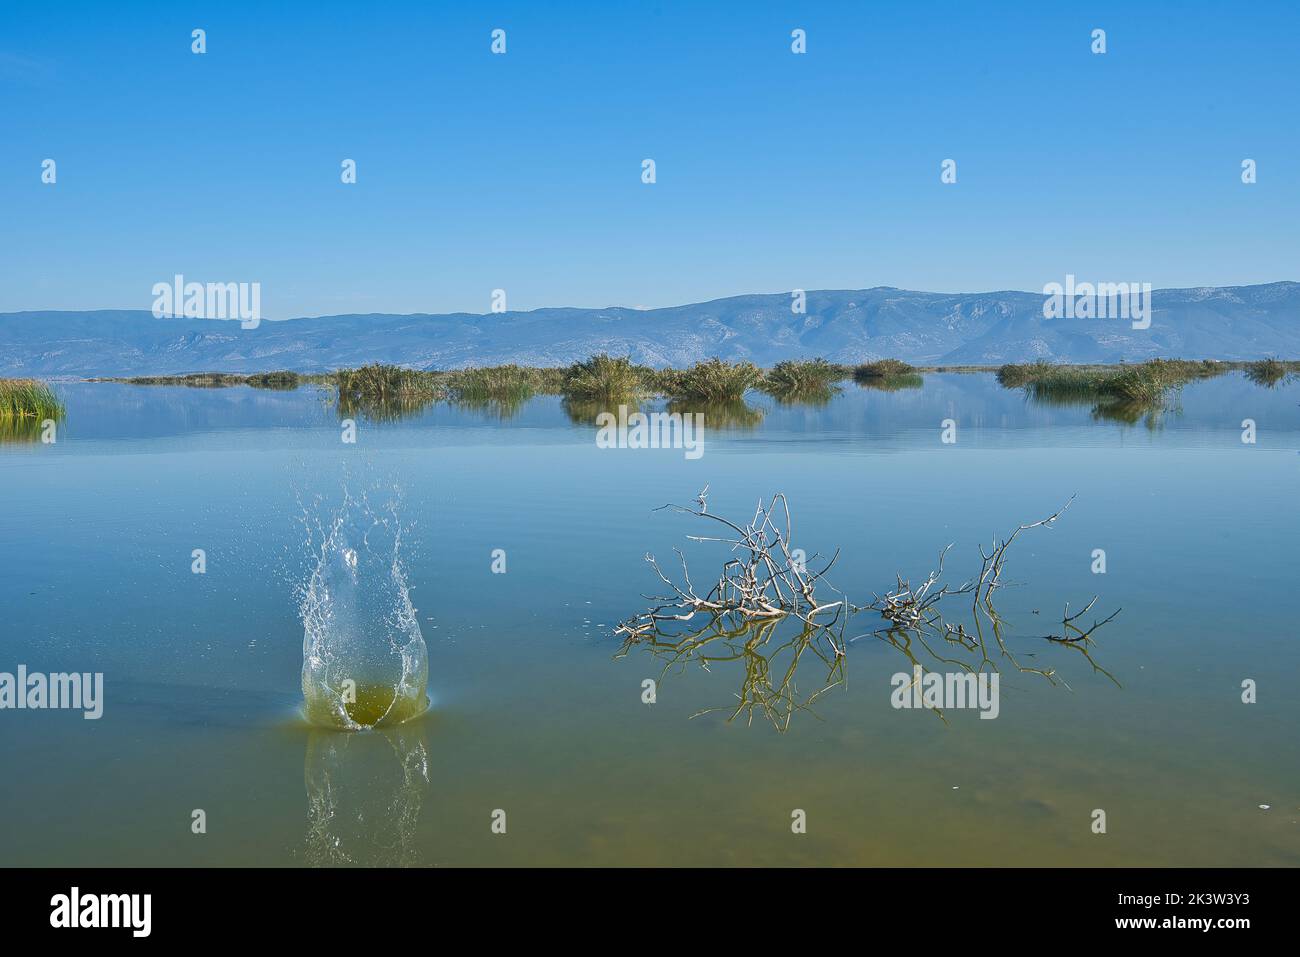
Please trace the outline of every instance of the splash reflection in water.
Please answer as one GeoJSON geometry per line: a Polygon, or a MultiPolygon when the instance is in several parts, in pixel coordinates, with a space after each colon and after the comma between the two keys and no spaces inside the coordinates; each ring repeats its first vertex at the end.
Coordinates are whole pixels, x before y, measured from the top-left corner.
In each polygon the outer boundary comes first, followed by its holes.
{"type": "Polygon", "coordinates": [[[421,863],[415,838],[419,814],[429,786],[429,760],[422,721],[358,736],[313,729],[308,739],[304,772],[308,803],[308,827],[305,840],[305,855],[308,865],[412,866],[421,863]]]}

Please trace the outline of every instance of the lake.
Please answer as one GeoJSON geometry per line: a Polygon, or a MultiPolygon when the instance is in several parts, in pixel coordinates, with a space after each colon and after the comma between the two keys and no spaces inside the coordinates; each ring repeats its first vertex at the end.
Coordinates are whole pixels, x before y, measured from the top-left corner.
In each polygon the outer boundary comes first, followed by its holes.
{"type": "MultiPolygon", "coordinates": [[[[103,717],[88,721],[75,709],[0,712],[0,860],[12,865],[1300,865],[1300,606],[1294,548],[1300,532],[1300,384],[1261,388],[1237,372],[1186,386],[1173,409],[1134,424],[1094,417],[1088,404],[1039,406],[985,374],[926,374],[923,387],[881,392],[849,383],[826,405],[783,405],[755,395],[756,420],[706,428],[704,450],[598,448],[595,427],[548,395],[507,410],[438,404],[386,422],[358,418],[355,443],[345,443],[331,396],[316,386],[287,391],[73,383],[56,386],[68,409],[55,443],[1,442],[0,670],[103,672],[103,717]],[[995,721],[972,709],[894,708],[892,678],[919,663],[943,673],[970,656],[945,642],[907,648],[879,636],[880,615],[864,610],[848,618],[843,659],[802,655],[793,674],[786,637],[701,662],[623,643],[613,630],[665,589],[643,556],[677,579],[680,547],[696,584],[716,579],[728,549],[686,537],[717,534],[707,520],[658,507],[691,503],[707,484],[709,513],[748,520],[759,501],[784,492],[794,517],[793,544],[824,556],[841,552],[825,579],[860,606],[906,579],[919,583],[951,542],[944,569],[955,585],[980,571],[979,548],[1074,501],[1053,527],[1024,531],[1011,547],[998,600],[1009,657],[994,649],[1001,697],[995,721]],[[318,537],[346,499],[366,501],[401,528],[402,586],[427,649],[428,712],[402,725],[354,733],[313,726],[302,717],[303,596],[320,558],[318,537]],[[1044,640],[1096,595],[1085,623],[1123,609],[1082,647],[1044,640]],[[756,695],[768,710],[728,717],[756,695]],[[1243,419],[1255,421],[1256,442],[1242,442],[1243,419]]],[[[957,596],[953,620],[970,622],[969,600],[957,596]]],[[[351,626],[383,628],[382,614],[351,626]]]]}

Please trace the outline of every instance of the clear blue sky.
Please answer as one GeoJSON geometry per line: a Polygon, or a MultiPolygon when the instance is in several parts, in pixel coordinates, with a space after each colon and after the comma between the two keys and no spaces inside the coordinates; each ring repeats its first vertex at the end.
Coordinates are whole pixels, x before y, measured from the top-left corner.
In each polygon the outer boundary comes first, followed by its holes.
{"type": "Polygon", "coordinates": [[[510,308],[668,305],[748,292],[889,285],[939,291],[1035,289],[1072,271],[1082,279],[1194,286],[1300,279],[1300,66],[1300,4],[1288,3],[643,3],[6,3],[0,7],[0,309],[150,308],[152,285],[179,272],[196,281],[259,281],[267,318],[354,312],[488,311],[491,289],[505,288],[510,308]],[[508,54],[490,54],[490,31],[507,30],[508,54]],[[807,30],[808,54],[790,53],[790,30],[807,30]],[[42,159],[57,160],[58,185],[40,183],[42,159]],[[358,184],[340,184],[342,159],[357,160],[358,184]],[[1241,185],[1242,159],[1258,161],[1258,184],[1241,185]],[[940,184],[940,162],[957,160],[958,184],[940,184]],[[1090,53],[1090,31],[1106,29],[1108,53],[1090,53]],[[193,28],[207,29],[207,54],[190,53],[193,28]],[[641,160],[656,159],[658,183],[641,184],[641,160]]]}

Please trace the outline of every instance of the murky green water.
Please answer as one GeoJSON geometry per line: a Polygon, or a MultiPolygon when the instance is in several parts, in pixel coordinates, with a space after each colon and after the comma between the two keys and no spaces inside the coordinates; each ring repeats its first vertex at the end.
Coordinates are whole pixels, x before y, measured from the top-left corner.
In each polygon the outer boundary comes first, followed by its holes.
{"type": "MultiPolygon", "coordinates": [[[[511,864],[1272,865],[1300,863],[1300,598],[1297,593],[1300,386],[1261,389],[1235,374],[1191,385],[1155,429],[1094,420],[1087,407],[1033,407],[986,375],[927,375],[924,388],[882,393],[849,385],[826,407],[762,405],[759,425],[706,433],[705,452],[596,448],[594,427],[570,420],[557,398],[536,398],[510,416],[441,405],[396,423],[361,423],[356,445],[342,444],[337,414],[314,388],[282,393],[88,384],[60,386],[69,413],[56,444],[1,444],[0,670],[104,672],[104,717],[90,722],[75,711],[0,710],[0,861],[11,864],[511,864]],[[707,483],[710,512],[748,518],[759,498],[785,491],[795,513],[795,545],[841,556],[829,579],[860,604],[895,584],[895,573],[923,579],[944,544],[952,580],[979,572],[978,546],[1077,497],[1054,529],[1029,531],[1013,546],[999,603],[1010,649],[1023,667],[1056,671],[1056,685],[1001,662],[999,717],[891,708],[891,676],[912,666],[900,649],[871,635],[852,642],[837,673],[807,653],[786,690],[801,701],[839,679],[780,731],[764,718],[726,720],[744,694],[774,694],[784,684],[790,653],[772,656],[772,689],[754,681],[755,655],[672,669],[643,646],[620,652],[611,629],[663,589],[641,557],[652,551],[671,572],[674,545],[686,551],[696,580],[716,576],[720,552],[686,540],[700,520],[653,509],[667,502],[689,503],[707,483]],[[303,722],[301,592],[318,560],[303,520],[332,515],[345,490],[392,504],[402,524],[401,568],[427,652],[430,709],[420,720],[354,734],[315,729],[303,722]],[[1097,593],[1097,613],[1123,612],[1095,635],[1091,658],[1040,638],[1097,593]],[[1258,703],[1241,702],[1243,680],[1257,681],[1258,703]],[[1256,420],[1257,443],[1240,441],[1244,418],[1256,420]],[[642,703],[644,679],[658,680],[655,704],[642,703]],[[946,418],[957,422],[956,444],[940,442],[946,418]],[[791,833],[794,810],[806,812],[807,834],[791,833]],[[1107,573],[1093,574],[1094,549],[1106,550],[1107,573]],[[207,833],[191,833],[194,810],[206,812],[207,833]],[[192,573],[193,550],[205,550],[206,574],[192,573]],[[1106,811],[1106,834],[1093,833],[1093,810],[1106,811]],[[505,550],[506,573],[493,573],[495,549],[505,550]]],[[[866,612],[849,624],[848,638],[878,626],[866,612]]]]}

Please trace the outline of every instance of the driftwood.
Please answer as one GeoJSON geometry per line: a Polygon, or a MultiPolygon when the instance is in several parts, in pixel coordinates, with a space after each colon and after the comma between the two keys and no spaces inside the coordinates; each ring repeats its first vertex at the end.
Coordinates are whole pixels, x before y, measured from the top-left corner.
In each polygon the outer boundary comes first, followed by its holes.
{"type": "Polygon", "coordinates": [[[752,520],[743,526],[707,511],[707,486],[696,499],[696,508],[672,504],[661,507],[722,525],[718,536],[686,536],[690,541],[728,544],[735,556],[724,563],[718,578],[702,596],[693,582],[683,552],[674,548],[683,569],[681,585],[664,574],[653,554],[644,558],[672,594],[646,598],[658,604],[616,627],[615,633],[631,639],[650,634],[667,622],[687,622],[700,614],[728,619],[730,624],[795,617],[809,627],[826,631],[837,654],[843,655],[843,647],[834,640],[833,629],[844,624],[850,605],[841,594],[835,601],[823,601],[815,595],[819,583],[832,590],[824,577],[838,558],[838,551],[814,574],[807,565],[819,557],[803,558],[790,545],[793,529],[788,503],[783,493],[776,493],[768,504],[759,501],[752,520]]]}
{"type": "MultiPolygon", "coordinates": [[[[1010,583],[1003,580],[1009,548],[1023,531],[1051,527],[1074,500],[1043,520],[1019,526],[981,551],[979,575],[954,586],[944,582],[944,561],[952,545],[941,550],[935,569],[916,585],[896,574],[895,587],[864,606],[854,605],[825,578],[840,556],[838,550],[813,573],[802,552],[792,546],[793,527],[788,500],[782,492],[759,502],[749,523],[734,522],[708,511],[707,486],[692,506],[668,505],[660,507],[719,526],[717,535],[688,535],[689,541],[727,545],[732,553],[706,591],[695,586],[684,553],[675,548],[681,567],[681,582],[672,581],[650,553],[644,558],[670,593],[659,597],[646,596],[652,606],[615,627],[623,642],[618,658],[640,645],[665,662],[664,675],[693,663],[707,670],[712,663],[742,660],[746,671],[735,708],[703,710],[697,715],[725,709],[734,717],[759,713],[784,731],[795,712],[807,710],[817,697],[844,681],[844,659],[848,645],[869,636],[890,644],[919,667],[918,647],[933,660],[969,671],[996,670],[1003,658],[1021,673],[1040,675],[1054,685],[1060,680],[1055,671],[1021,665],[1004,640],[1004,623],[994,604],[994,595],[1010,583]],[[794,681],[796,668],[809,652],[827,667],[816,692],[801,696],[794,681]],[[845,639],[846,624],[852,616],[865,612],[879,614],[885,625],[845,639]],[[952,622],[947,615],[963,596],[970,596],[969,621],[952,622]],[[787,620],[798,624],[793,634],[778,627],[787,620]],[[941,655],[936,642],[943,642],[955,651],[941,655]]],[[[1077,623],[1098,601],[1096,596],[1072,616],[1066,604],[1060,633],[1039,638],[1081,652],[1096,671],[1116,679],[1093,661],[1088,648],[1096,631],[1113,620],[1120,610],[1084,629],[1077,623]]]]}
{"type": "MultiPolygon", "coordinates": [[[[1040,675],[1052,683],[1059,681],[1055,671],[1022,666],[1004,641],[1004,621],[994,605],[994,594],[1011,583],[1003,580],[1009,549],[1021,533],[1038,528],[1050,528],[1075,500],[1072,495],[1064,506],[1044,519],[1019,526],[1003,539],[994,539],[987,551],[980,546],[981,567],[978,576],[954,587],[942,583],[944,559],[951,545],[941,552],[936,567],[919,586],[914,587],[898,575],[896,589],[876,598],[868,608],[880,614],[888,623],[885,627],[851,638],[851,642],[870,635],[907,647],[913,637],[936,659],[973,670],[996,666],[985,639],[984,626],[988,626],[1000,654],[1021,672],[1040,675]],[[926,638],[936,636],[981,656],[974,666],[956,659],[942,658],[930,649],[926,638]],[[961,621],[955,625],[945,619],[940,603],[945,599],[971,595],[969,630],[961,621]]],[[[1094,632],[1115,618],[1120,609],[1086,629],[1080,628],[1074,623],[1094,606],[1099,596],[1094,596],[1078,613],[1070,616],[1067,602],[1060,635],[1043,635],[1041,639],[1073,647],[1087,658],[1094,669],[1117,683],[1112,675],[1093,661],[1086,646],[1094,632]]]]}

